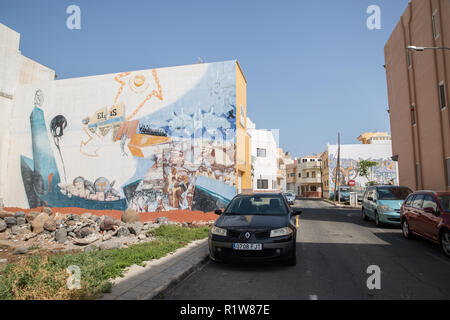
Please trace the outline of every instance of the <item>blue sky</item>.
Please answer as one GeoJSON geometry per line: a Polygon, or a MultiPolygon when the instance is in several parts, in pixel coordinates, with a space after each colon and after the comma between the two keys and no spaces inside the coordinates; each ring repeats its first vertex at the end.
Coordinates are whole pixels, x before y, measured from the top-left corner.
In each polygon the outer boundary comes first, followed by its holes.
{"type": "Polygon", "coordinates": [[[199,57],[208,62],[238,59],[248,81],[247,92],[248,115],[256,124],[257,128],[280,129],[280,146],[295,157],[324,151],[327,143],[337,143],[337,131],[341,132],[341,143],[357,143],[356,136],[365,131],[390,131],[384,62],[384,45],[407,5],[408,0],[351,0],[233,1],[193,0],[173,1],[131,0],[127,1],[105,0],[68,1],[64,0],[1,0],[0,5],[0,22],[21,33],[21,50],[23,54],[55,70],[59,79],[117,72],[196,63],[199,57]],[[66,29],[66,7],[76,3],[81,9],[81,30],[66,29]],[[369,5],[378,5],[381,10],[381,30],[369,30],[365,24],[369,15],[365,12],[369,5]]]}

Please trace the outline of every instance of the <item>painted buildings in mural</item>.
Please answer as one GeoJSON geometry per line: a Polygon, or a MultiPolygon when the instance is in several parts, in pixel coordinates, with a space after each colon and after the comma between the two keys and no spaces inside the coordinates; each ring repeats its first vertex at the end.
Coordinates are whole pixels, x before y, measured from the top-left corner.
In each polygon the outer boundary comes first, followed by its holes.
{"type": "MultiPolygon", "coordinates": [[[[39,81],[24,85],[17,83],[10,103],[9,142],[2,141],[2,153],[6,148],[8,175],[1,178],[22,184],[22,190],[9,187],[0,190],[8,205],[33,207],[44,205],[59,207],[79,207],[91,209],[119,209],[132,208],[140,212],[154,212],[180,209],[208,211],[225,206],[238,190],[251,187],[251,178],[248,139],[246,132],[246,81],[236,60],[223,62],[144,70],[71,79],[39,81]]],[[[2,43],[15,32],[1,26],[2,43]]]]}
{"type": "MultiPolygon", "coordinates": [[[[340,186],[349,186],[349,181],[353,180],[355,183],[354,189],[364,189],[369,182],[372,181],[377,184],[389,184],[398,185],[398,169],[397,162],[392,160],[392,148],[390,136],[385,132],[377,132],[373,133],[364,133],[357,138],[362,144],[341,144],[340,149],[340,186]],[[369,169],[368,177],[360,175],[358,171],[358,165],[361,160],[368,160],[378,163],[369,169]]],[[[338,145],[332,145],[328,144],[327,148],[321,157],[322,161],[322,174],[323,196],[328,197],[332,196],[334,192],[336,183],[337,157],[338,145]]]]}

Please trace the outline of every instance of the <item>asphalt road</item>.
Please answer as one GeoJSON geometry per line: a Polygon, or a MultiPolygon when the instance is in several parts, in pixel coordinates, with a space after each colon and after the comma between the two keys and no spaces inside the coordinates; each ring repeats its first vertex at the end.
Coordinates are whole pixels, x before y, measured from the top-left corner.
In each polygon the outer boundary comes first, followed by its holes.
{"type": "Polygon", "coordinates": [[[377,228],[373,221],[367,222],[361,219],[360,210],[352,209],[336,208],[322,201],[298,200],[295,205],[303,208],[297,238],[297,266],[291,267],[282,264],[238,265],[209,262],[201,269],[187,278],[165,296],[164,299],[195,299],[215,300],[238,299],[305,299],[309,300],[322,299],[450,299],[450,260],[441,253],[439,246],[422,239],[405,240],[402,236],[400,228],[389,227],[377,228]],[[378,265],[381,271],[381,289],[368,290],[366,282],[369,276],[366,269],[371,265],[378,265]]]}

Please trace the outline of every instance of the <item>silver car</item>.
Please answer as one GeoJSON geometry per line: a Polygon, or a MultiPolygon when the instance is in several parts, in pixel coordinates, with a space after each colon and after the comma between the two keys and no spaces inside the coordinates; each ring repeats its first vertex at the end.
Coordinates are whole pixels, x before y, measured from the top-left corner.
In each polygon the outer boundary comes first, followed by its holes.
{"type": "Polygon", "coordinates": [[[286,199],[290,205],[294,205],[295,201],[295,194],[292,192],[285,192],[283,193],[286,198],[286,199]]]}

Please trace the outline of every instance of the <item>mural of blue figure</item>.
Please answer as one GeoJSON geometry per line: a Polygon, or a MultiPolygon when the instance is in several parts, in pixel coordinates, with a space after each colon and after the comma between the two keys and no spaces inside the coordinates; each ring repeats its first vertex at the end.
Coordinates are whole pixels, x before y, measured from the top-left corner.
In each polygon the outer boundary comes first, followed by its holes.
{"type": "MultiPolygon", "coordinates": [[[[126,207],[126,199],[116,199],[118,200],[108,201],[83,198],[75,195],[67,195],[67,192],[62,193],[59,185],[61,181],[55,158],[51,147],[45,122],[44,113],[41,108],[44,98],[41,90],[37,90],[35,94],[34,104],[35,104],[30,116],[33,159],[21,155],[21,167],[22,177],[30,209],[40,206],[63,207],[76,207],[99,210],[105,209],[109,210],[114,209],[123,211],[126,207]]],[[[62,134],[62,129],[66,127],[67,123],[63,116],[56,116],[51,123],[50,130],[55,140],[55,143],[59,151],[59,141],[62,134]]],[[[111,183],[102,177],[96,180],[95,185],[96,190],[100,186],[102,190],[103,199],[105,194],[119,198],[119,196],[112,187],[115,182],[111,183]]],[[[93,188],[94,184],[81,178],[81,183],[85,189],[95,191],[93,188]]],[[[74,186],[80,179],[75,179],[74,186]]]]}

